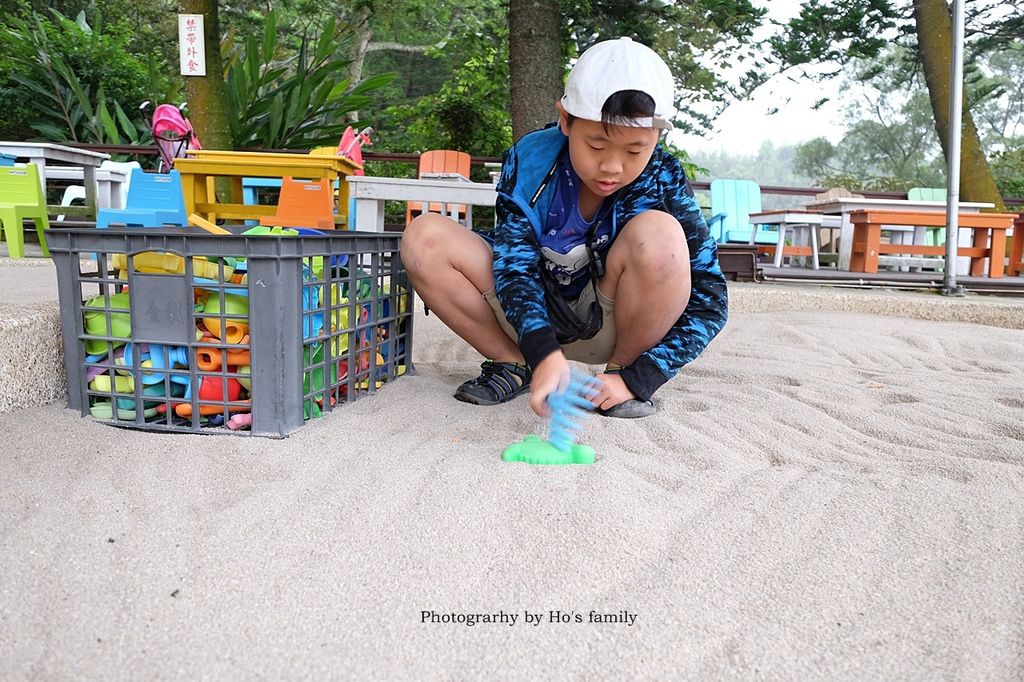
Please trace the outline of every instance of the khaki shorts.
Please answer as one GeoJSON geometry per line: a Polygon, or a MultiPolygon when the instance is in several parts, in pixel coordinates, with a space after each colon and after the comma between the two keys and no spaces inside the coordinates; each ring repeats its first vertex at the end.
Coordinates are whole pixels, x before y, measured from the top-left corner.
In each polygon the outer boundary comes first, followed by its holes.
{"type": "MultiPolygon", "coordinates": [[[[606,363],[610,358],[615,347],[614,301],[608,298],[597,288],[588,284],[577,301],[571,304],[573,311],[582,319],[586,318],[590,305],[594,299],[596,289],[598,301],[602,310],[602,326],[596,335],[590,339],[578,341],[562,346],[563,351],[568,359],[587,364],[597,364],[606,363]]],[[[490,306],[503,331],[514,341],[518,343],[517,333],[508,321],[496,295],[496,290],[493,288],[482,295],[490,306]]]]}

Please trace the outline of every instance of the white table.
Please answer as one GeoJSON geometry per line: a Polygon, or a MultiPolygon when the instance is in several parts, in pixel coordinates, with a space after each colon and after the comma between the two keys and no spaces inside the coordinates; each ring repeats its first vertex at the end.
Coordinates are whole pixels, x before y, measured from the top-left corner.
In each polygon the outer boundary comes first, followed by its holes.
{"type": "Polygon", "coordinates": [[[778,238],[774,258],[774,267],[781,267],[787,230],[794,230],[805,229],[809,233],[808,244],[811,250],[812,266],[814,270],[819,270],[819,257],[818,250],[819,246],[818,231],[822,227],[835,229],[840,227],[841,220],[839,216],[823,214],[815,211],[792,209],[767,211],[750,214],[749,221],[753,227],[749,243],[754,246],[759,225],[778,225],[778,238]]]}
{"type": "MultiPolygon", "coordinates": [[[[805,206],[805,210],[818,211],[827,215],[841,215],[838,267],[841,270],[849,271],[852,248],[853,229],[850,220],[850,215],[853,211],[867,209],[946,212],[946,202],[928,201],[918,201],[856,197],[840,197],[823,201],[810,203],[805,206]]],[[[928,259],[920,258],[890,257],[881,257],[879,263],[889,265],[909,265],[919,267],[929,265],[928,259]]],[[[960,212],[977,212],[985,208],[993,208],[995,204],[982,202],[959,202],[960,212]]],[[[912,228],[916,242],[923,239],[926,228],[912,228]]],[[[958,271],[963,266],[958,263],[958,271]]],[[[969,236],[971,231],[964,230],[969,236]]]]}
{"type": "Polygon", "coordinates": [[[51,167],[62,165],[77,166],[83,168],[83,178],[86,192],[85,203],[87,216],[95,219],[97,210],[96,169],[105,160],[110,158],[109,154],[74,148],[52,143],[14,142],[0,142],[0,151],[37,165],[43,189],[45,195],[47,175],[51,167]]]}
{"type": "Polygon", "coordinates": [[[414,179],[367,176],[347,176],[345,180],[349,185],[350,196],[355,200],[356,210],[355,228],[360,231],[383,232],[385,201],[412,201],[423,202],[428,208],[431,203],[441,204],[441,213],[457,220],[459,205],[466,205],[467,226],[472,228],[472,206],[494,206],[497,196],[495,185],[489,183],[453,182],[449,179],[414,179]]]}
{"type": "MultiPolygon", "coordinates": [[[[124,187],[127,182],[128,174],[122,170],[102,168],[95,170],[97,204],[99,208],[124,208],[124,187]]],[[[46,171],[47,179],[80,183],[84,183],[84,168],[72,166],[49,166],[46,171]]]]}

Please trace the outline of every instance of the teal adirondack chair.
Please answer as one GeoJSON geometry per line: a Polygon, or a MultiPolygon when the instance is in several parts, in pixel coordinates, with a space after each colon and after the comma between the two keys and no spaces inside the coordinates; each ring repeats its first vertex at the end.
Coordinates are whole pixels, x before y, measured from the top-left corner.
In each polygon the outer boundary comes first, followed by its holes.
{"type": "MultiPolygon", "coordinates": [[[[915,201],[928,201],[945,202],[947,198],[947,190],[944,188],[930,188],[916,187],[908,190],[908,200],[915,201]]],[[[930,246],[940,246],[945,244],[946,238],[946,230],[942,228],[940,229],[930,229],[926,231],[926,244],[930,246]]]]}
{"type": "MultiPolygon", "coordinates": [[[[711,217],[708,223],[712,236],[719,242],[749,243],[753,228],[749,221],[749,215],[762,211],[760,187],[754,182],[749,180],[717,179],[711,182],[711,217]]],[[[777,227],[759,226],[755,243],[762,244],[776,244],[778,239],[777,227]]]]}

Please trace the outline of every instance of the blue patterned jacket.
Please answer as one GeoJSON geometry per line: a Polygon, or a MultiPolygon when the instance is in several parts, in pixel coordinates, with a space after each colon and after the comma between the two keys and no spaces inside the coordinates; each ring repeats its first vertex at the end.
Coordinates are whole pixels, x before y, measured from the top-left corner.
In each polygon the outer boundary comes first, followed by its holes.
{"type": "MultiPolygon", "coordinates": [[[[680,163],[658,144],[647,167],[633,183],[619,191],[612,210],[612,238],[599,255],[604,260],[621,227],[638,214],[651,209],[668,212],[677,218],[685,231],[690,257],[692,291],[687,307],[665,337],[621,372],[624,382],[639,399],[646,400],[685,365],[695,359],[721,329],[727,320],[727,286],[717,258],[717,249],[680,163]]],[[[509,322],[518,331],[520,348],[531,368],[560,347],[549,321],[540,275],[541,257],[539,238],[554,191],[555,182],[544,182],[568,141],[556,125],[526,134],[505,153],[498,186],[497,217],[493,238],[493,265],[496,293],[509,322]]]]}

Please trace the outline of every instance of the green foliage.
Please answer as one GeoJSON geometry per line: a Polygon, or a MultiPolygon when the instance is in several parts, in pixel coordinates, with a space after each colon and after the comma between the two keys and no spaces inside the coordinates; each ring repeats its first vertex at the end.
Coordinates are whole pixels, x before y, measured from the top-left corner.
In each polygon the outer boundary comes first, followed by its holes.
{"type": "MultiPolygon", "coordinates": [[[[885,32],[897,27],[899,11],[887,0],[810,0],[803,3],[800,14],[789,22],[782,33],[772,37],[769,41],[775,56],[785,65],[801,65],[811,63],[828,63],[845,64],[852,60],[877,56],[889,43],[885,32]]],[[[825,77],[839,75],[837,69],[821,74],[825,77]]]]}
{"type": "Polygon", "coordinates": [[[994,154],[991,160],[991,165],[996,182],[1003,197],[1008,198],[1024,198],[1024,137],[1017,140],[1014,146],[994,154]]]}
{"type": "Polygon", "coordinates": [[[333,18],[328,19],[318,35],[302,35],[296,53],[283,55],[279,45],[276,13],[270,12],[260,35],[252,34],[239,44],[229,37],[226,47],[225,81],[229,99],[231,132],[235,146],[292,149],[307,149],[319,146],[336,144],[347,125],[358,125],[346,116],[373,103],[371,93],[392,80],[393,74],[383,74],[368,78],[351,87],[345,72],[350,62],[336,57],[335,50],[344,33],[333,18]]]}
{"type": "Polygon", "coordinates": [[[453,148],[475,155],[497,155],[511,143],[509,109],[507,19],[505,6],[498,0],[425,1],[413,0],[400,5],[374,6],[370,21],[374,40],[403,47],[399,49],[378,49],[368,53],[364,69],[396,71],[399,75],[382,93],[381,106],[365,114],[377,131],[375,149],[402,152],[415,152],[432,149],[453,148]]]}
{"type": "MultiPolygon", "coordinates": [[[[883,190],[902,190],[917,186],[945,186],[945,167],[940,150],[926,89],[913,69],[913,57],[909,49],[892,46],[872,60],[860,60],[849,65],[845,75],[850,85],[868,89],[844,108],[846,132],[837,146],[820,137],[798,146],[794,163],[797,170],[808,175],[821,185],[883,190]]],[[[984,145],[990,150],[1000,150],[989,155],[993,176],[1003,196],[1013,196],[1022,190],[1022,134],[1024,129],[1024,46],[1019,41],[985,55],[978,55],[965,76],[965,94],[984,145]]]]}
{"type": "Polygon", "coordinates": [[[392,123],[405,131],[405,142],[412,150],[453,149],[484,156],[497,156],[512,143],[512,132],[506,108],[500,105],[508,100],[508,70],[504,51],[494,46],[467,61],[435,94],[423,97],[412,107],[393,106],[387,113],[392,119],[392,123]]]}
{"type": "Polygon", "coordinates": [[[1015,139],[1024,136],[1024,40],[1017,40],[1004,47],[978,56],[971,68],[965,75],[965,87],[973,118],[984,143],[991,148],[1001,148],[1007,145],[1013,146],[1015,139]]]}
{"type": "Polygon", "coordinates": [[[0,95],[7,101],[21,102],[21,106],[6,114],[0,128],[0,135],[24,139],[36,133],[49,140],[117,144],[138,142],[145,123],[127,116],[126,111],[134,112],[160,78],[153,78],[152,54],[149,65],[127,52],[126,46],[130,38],[127,26],[119,22],[105,27],[97,16],[95,29],[89,25],[84,14],[79,14],[75,22],[54,11],[52,21],[35,12],[13,17],[0,37],[0,63],[5,64],[5,76],[0,79],[0,95]]]}
{"type": "Polygon", "coordinates": [[[873,59],[850,62],[845,75],[851,83],[859,83],[864,92],[843,108],[846,130],[837,146],[820,137],[798,146],[794,160],[795,170],[811,177],[821,186],[843,186],[851,189],[902,190],[917,186],[945,186],[945,168],[934,125],[930,100],[920,77],[907,69],[913,58],[908,49],[892,46],[873,59]]]}
{"type": "Polygon", "coordinates": [[[688,152],[666,141],[665,144],[665,149],[680,162],[688,178],[692,181],[701,175],[707,175],[709,170],[693,160],[688,152]]]}

